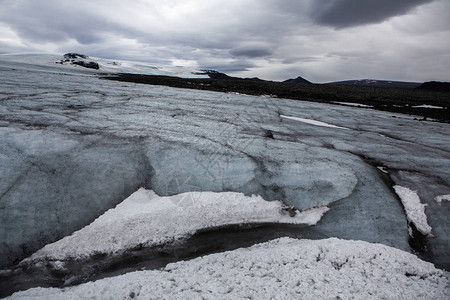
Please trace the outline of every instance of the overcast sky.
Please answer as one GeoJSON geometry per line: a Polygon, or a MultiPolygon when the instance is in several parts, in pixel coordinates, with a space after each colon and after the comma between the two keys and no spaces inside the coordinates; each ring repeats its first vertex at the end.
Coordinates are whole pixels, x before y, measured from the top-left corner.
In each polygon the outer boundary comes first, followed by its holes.
{"type": "Polygon", "coordinates": [[[281,80],[301,76],[313,82],[322,82],[368,78],[413,81],[427,81],[431,80],[450,81],[450,0],[181,0],[76,0],[0,0],[0,53],[35,52],[63,53],[68,52],[79,52],[92,56],[150,62],[156,65],[181,65],[190,67],[214,69],[236,76],[281,80]]]}

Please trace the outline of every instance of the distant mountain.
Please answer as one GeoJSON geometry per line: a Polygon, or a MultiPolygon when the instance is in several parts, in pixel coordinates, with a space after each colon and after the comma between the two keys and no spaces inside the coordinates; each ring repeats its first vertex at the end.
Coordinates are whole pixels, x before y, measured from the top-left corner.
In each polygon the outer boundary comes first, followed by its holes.
{"type": "Polygon", "coordinates": [[[146,62],[108,59],[90,56],[83,54],[70,52],[64,55],[61,53],[57,54],[41,53],[2,54],[0,54],[0,61],[6,61],[46,66],[55,70],[68,70],[86,72],[117,73],[126,73],[152,75],[169,76],[174,76],[182,78],[208,78],[209,76],[202,71],[199,75],[200,70],[179,66],[169,66],[165,65],[159,66],[146,62]],[[91,68],[89,68],[89,61],[95,62],[96,64],[90,64],[91,68]]]}
{"type": "Polygon", "coordinates": [[[233,78],[224,73],[219,72],[215,70],[200,70],[203,72],[194,73],[197,74],[201,75],[205,74],[207,75],[212,79],[228,79],[233,78]]]}
{"type": "Polygon", "coordinates": [[[75,53],[67,53],[62,57],[65,59],[55,62],[64,65],[62,64],[67,64],[78,65],[86,68],[95,69],[97,70],[100,69],[99,63],[89,58],[89,56],[83,54],[75,53]]]}
{"type": "Polygon", "coordinates": [[[267,80],[263,80],[257,77],[247,78],[236,77],[230,76],[224,73],[214,70],[201,70],[201,72],[194,72],[193,74],[203,75],[207,75],[209,78],[214,79],[229,79],[244,80],[261,81],[265,81],[267,80]]]}
{"type": "Polygon", "coordinates": [[[416,88],[421,85],[421,83],[415,82],[409,82],[393,81],[381,80],[367,79],[364,79],[360,80],[352,80],[333,82],[327,84],[346,85],[360,86],[377,87],[388,87],[395,88],[412,89],[416,88]]]}
{"type": "Polygon", "coordinates": [[[450,92],[450,82],[440,82],[433,81],[429,82],[425,82],[416,88],[418,89],[435,91],[448,92],[450,92]]]}
{"type": "Polygon", "coordinates": [[[305,79],[300,76],[296,77],[298,78],[293,79],[289,79],[284,81],[284,82],[289,83],[311,83],[311,82],[305,79]]]}

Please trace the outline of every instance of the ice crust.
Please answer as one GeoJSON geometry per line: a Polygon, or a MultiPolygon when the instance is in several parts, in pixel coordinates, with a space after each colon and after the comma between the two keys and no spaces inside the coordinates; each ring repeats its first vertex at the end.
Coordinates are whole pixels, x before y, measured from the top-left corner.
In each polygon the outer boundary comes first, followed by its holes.
{"type": "Polygon", "coordinates": [[[347,241],[334,238],[322,240],[301,240],[282,238],[242,249],[206,256],[188,261],[183,261],[167,265],[164,269],[152,271],[139,271],[63,289],[51,288],[36,288],[14,294],[7,299],[144,299],[242,299],[246,298],[259,299],[448,299],[450,295],[448,273],[444,272],[408,253],[387,246],[359,241],[347,241]]]}
{"type": "Polygon", "coordinates": [[[443,201],[449,201],[450,203],[450,194],[446,195],[444,195],[436,196],[435,199],[437,202],[437,203],[442,204],[443,201]]]}
{"type": "Polygon", "coordinates": [[[407,170],[428,180],[426,184],[419,181],[414,185],[427,207],[428,221],[435,235],[431,247],[447,258],[449,229],[448,206],[438,204],[433,198],[448,191],[450,184],[450,144],[448,138],[449,124],[416,121],[410,116],[357,108],[290,100],[191,90],[100,80],[90,72],[76,68],[59,68],[42,65],[10,62],[0,59],[0,198],[0,266],[7,265],[89,224],[96,218],[128,197],[140,187],[151,189],[161,196],[174,195],[189,191],[240,192],[248,196],[255,194],[267,200],[280,200],[301,210],[327,205],[330,210],[315,227],[329,236],[363,239],[408,250],[408,234],[405,215],[402,206],[375,166],[383,165],[398,185],[406,176],[397,170],[407,170]],[[318,121],[349,129],[330,128],[282,118],[281,115],[318,121]],[[426,194],[431,185],[432,193],[426,194]]]}
{"type": "Polygon", "coordinates": [[[158,245],[163,245],[169,241],[180,240],[189,236],[200,230],[230,225],[268,223],[300,224],[315,225],[329,208],[325,207],[313,208],[303,212],[295,211],[291,216],[282,203],[278,201],[269,202],[258,196],[247,197],[241,193],[229,192],[220,193],[206,192],[189,192],[167,197],[159,197],[152,191],[141,188],[114,208],[109,210],[98,218],[91,224],[67,237],[45,246],[23,262],[27,263],[44,259],[53,261],[58,260],[78,259],[100,254],[111,254],[137,247],[152,247],[158,245]]]}
{"type": "Polygon", "coordinates": [[[425,209],[426,205],[421,203],[420,199],[416,192],[409,189],[409,188],[397,185],[393,187],[396,192],[400,198],[405,210],[408,221],[414,224],[418,231],[424,235],[431,235],[432,227],[428,225],[427,218],[425,213],[425,209]]]}

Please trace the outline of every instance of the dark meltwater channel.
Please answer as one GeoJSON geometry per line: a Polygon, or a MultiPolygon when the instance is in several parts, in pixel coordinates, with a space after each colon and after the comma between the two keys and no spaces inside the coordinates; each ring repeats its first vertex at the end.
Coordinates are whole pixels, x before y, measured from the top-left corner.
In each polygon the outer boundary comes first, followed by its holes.
{"type": "Polygon", "coordinates": [[[255,244],[281,237],[289,237],[303,239],[320,239],[329,237],[320,233],[313,227],[302,225],[276,224],[255,224],[250,225],[234,225],[200,231],[191,237],[181,242],[175,242],[162,246],[146,248],[145,247],[128,250],[116,255],[98,255],[85,260],[67,261],[64,269],[57,269],[51,263],[26,267],[18,267],[8,274],[0,274],[0,297],[6,297],[17,291],[24,290],[35,287],[63,287],[80,284],[86,282],[119,275],[139,270],[148,270],[164,268],[167,264],[183,260],[187,260],[214,253],[222,252],[244,247],[249,247],[255,244]]]}

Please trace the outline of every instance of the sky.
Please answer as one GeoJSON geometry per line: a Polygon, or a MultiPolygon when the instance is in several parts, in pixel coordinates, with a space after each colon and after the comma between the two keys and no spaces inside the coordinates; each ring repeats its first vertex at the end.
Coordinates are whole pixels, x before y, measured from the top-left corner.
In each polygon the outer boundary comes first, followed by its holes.
{"type": "Polygon", "coordinates": [[[234,76],[247,77],[257,77],[269,80],[283,80],[300,76],[313,82],[324,82],[366,78],[423,82],[432,80],[450,81],[450,0],[197,0],[69,0],[0,0],[0,53],[18,53],[41,52],[56,53],[77,52],[96,57],[148,62],[157,66],[183,66],[198,69],[214,69],[234,76]]]}

